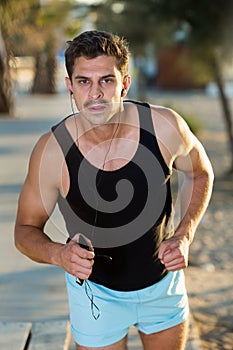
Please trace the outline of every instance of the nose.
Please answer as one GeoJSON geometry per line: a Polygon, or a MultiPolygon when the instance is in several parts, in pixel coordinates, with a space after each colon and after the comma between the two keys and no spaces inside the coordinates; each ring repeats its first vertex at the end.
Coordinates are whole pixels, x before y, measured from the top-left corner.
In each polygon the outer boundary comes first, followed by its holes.
{"type": "Polygon", "coordinates": [[[93,83],[90,88],[88,94],[90,99],[94,99],[95,100],[99,99],[103,97],[103,93],[100,86],[98,85],[100,84],[95,84],[93,83]]]}

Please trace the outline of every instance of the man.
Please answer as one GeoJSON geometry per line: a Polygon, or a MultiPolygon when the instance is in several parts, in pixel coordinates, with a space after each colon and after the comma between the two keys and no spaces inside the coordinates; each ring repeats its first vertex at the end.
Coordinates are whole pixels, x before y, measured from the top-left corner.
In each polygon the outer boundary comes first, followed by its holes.
{"type": "Polygon", "coordinates": [[[187,267],[189,248],[198,225],[207,207],[212,192],[213,174],[211,165],[201,144],[191,132],[182,118],[170,109],[138,102],[124,100],[130,86],[130,77],[127,72],[129,53],[125,40],[109,33],[98,31],[89,31],[81,34],[69,43],[65,53],[68,76],[66,80],[67,88],[79,112],[68,117],[40,138],[32,153],[27,177],[20,196],[15,231],[16,246],[21,252],[35,261],[60,266],[66,271],[72,332],[78,349],[126,349],[128,328],[133,324],[137,327],[145,350],[184,350],[187,335],[188,303],[184,280],[183,269],[187,267]],[[57,202],[64,218],[69,236],[66,244],[53,242],[44,231],[44,227],[54,208],[57,202]],[[170,178],[173,167],[183,174],[181,193],[181,218],[175,230],[172,225],[172,200],[170,186],[170,178]]]}

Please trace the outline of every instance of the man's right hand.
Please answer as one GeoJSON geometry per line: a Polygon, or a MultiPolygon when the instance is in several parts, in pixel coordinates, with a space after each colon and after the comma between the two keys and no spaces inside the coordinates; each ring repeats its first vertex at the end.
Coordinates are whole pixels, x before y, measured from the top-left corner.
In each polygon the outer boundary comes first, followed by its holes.
{"type": "Polygon", "coordinates": [[[60,251],[60,262],[61,260],[60,266],[69,273],[82,280],[88,279],[92,272],[92,268],[94,263],[94,250],[89,240],[85,238],[88,244],[89,250],[81,247],[78,242],[79,242],[80,234],[76,234],[69,243],[63,246],[60,251]]]}

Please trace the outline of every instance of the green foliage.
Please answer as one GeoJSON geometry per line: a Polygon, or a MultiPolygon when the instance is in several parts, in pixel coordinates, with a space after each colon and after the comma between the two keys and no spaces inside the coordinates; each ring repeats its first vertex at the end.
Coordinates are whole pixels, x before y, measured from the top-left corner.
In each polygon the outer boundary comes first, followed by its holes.
{"type": "Polygon", "coordinates": [[[194,134],[194,135],[198,135],[203,128],[203,125],[200,120],[198,120],[195,116],[180,112],[176,112],[181,115],[184,120],[185,120],[188,125],[190,129],[194,134]]]}
{"type": "Polygon", "coordinates": [[[216,0],[149,0],[145,1],[137,0],[131,0],[119,1],[121,11],[114,11],[116,2],[113,0],[106,0],[103,4],[96,7],[97,15],[97,19],[96,24],[98,28],[112,31],[127,37],[135,53],[139,53],[146,42],[155,42],[158,50],[165,46],[173,45],[174,41],[174,32],[179,31],[184,33],[183,43],[187,45],[192,51],[193,55],[201,58],[206,65],[206,70],[210,70],[211,63],[213,55],[222,55],[221,59],[225,60],[230,57],[233,49],[232,43],[233,23],[233,0],[227,0],[222,1],[216,0]]]}
{"type": "MultiPolygon", "coordinates": [[[[73,20],[69,18],[70,13],[74,5],[74,0],[51,0],[42,5],[39,0],[1,0],[0,5],[0,27],[5,43],[10,45],[15,56],[16,55],[35,55],[42,51],[44,52],[51,49],[56,50],[61,44],[64,33],[66,33],[68,27],[73,25],[73,20]]],[[[77,24],[80,20],[74,19],[76,23],[76,29],[80,29],[77,24]]]]}
{"type": "Polygon", "coordinates": [[[121,11],[116,11],[116,2],[113,0],[108,0],[94,8],[97,16],[96,21],[96,25],[97,29],[104,30],[116,33],[121,36],[125,37],[129,40],[131,48],[132,48],[135,54],[141,54],[143,51],[143,46],[150,37],[153,38],[156,30],[155,19],[152,13],[150,13],[147,5],[145,2],[136,0],[134,1],[119,1],[118,5],[121,4],[121,11]]]}
{"type": "Polygon", "coordinates": [[[185,120],[189,127],[192,132],[196,135],[203,129],[203,123],[197,118],[192,114],[188,113],[185,112],[175,106],[174,105],[174,104],[167,102],[166,102],[162,105],[165,107],[173,110],[177,113],[185,120]]]}
{"type": "MultiPolygon", "coordinates": [[[[75,3],[74,0],[51,0],[44,2],[37,0],[6,0],[0,2],[0,31],[7,50],[8,62],[11,51],[13,56],[33,56],[35,59],[35,76],[32,91],[43,93],[54,93],[56,89],[55,86],[56,56],[58,49],[65,43],[65,33],[67,30],[67,23],[73,24],[69,17],[75,3]]],[[[7,69],[6,64],[4,69],[7,69]]]]}

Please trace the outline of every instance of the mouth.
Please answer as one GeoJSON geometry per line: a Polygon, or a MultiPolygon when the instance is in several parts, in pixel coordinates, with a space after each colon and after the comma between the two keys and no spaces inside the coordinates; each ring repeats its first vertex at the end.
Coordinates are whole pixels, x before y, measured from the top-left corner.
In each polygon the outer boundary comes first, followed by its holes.
{"type": "Polygon", "coordinates": [[[115,111],[113,107],[113,104],[108,102],[105,100],[93,100],[85,103],[84,104],[84,108],[81,112],[85,118],[89,120],[91,123],[100,125],[107,123],[115,113],[115,111]]]}
{"type": "Polygon", "coordinates": [[[97,104],[92,104],[87,107],[88,111],[96,113],[101,112],[103,112],[106,108],[106,106],[104,104],[100,103],[95,103],[97,104]]]}
{"type": "Polygon", "coordinates": [[[108,105],[107,101],[103,100],[91,100],[93,101],[88,101],[85,105],[84,103],[84,108],[85,108],[90,112],[95,113],[99,113],[105,111],[108,105]]]}

